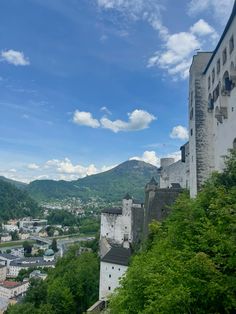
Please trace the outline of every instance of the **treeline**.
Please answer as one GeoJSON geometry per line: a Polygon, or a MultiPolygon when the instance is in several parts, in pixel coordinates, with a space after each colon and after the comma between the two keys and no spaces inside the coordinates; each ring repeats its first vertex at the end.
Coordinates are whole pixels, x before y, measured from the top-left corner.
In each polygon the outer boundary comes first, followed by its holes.
{"type": "Polygon", "coordinates": [[[30,197],[26,191],[20,190],[10,183],[0,180],[0,220],[6,221],[10,219],[19,218],[26,216],[30,216],[35,217],[39,215],[41,211],[41,209],[37,203],[30,197]]]}
{"type": "Polygon", "coordinates": [[[72,247],[66,255],[57,262],[55,269],[49,269],[47,280],[31,280],[31,285],[25,297],[21,303],[14,305],[8,307],[7,314],[83,314],[91,305],[97,301],[98,297],[99,271],[99,259],[95,253],[84,253],[78,256],[78,247],[72,247]]]}
{"type": "Polygon", "coordinates": [[[196,313],[200,314],[235,313],[236,305],[236,279],[235,275],[236,263],[236,247],[235,243],[236,229],[236,219],[235,215],[236,205],[236,150],[226,161],[226,168],[223,174],[214,174],[195,199],[190,199],[188,195],[184,194],[177,200],[172,213],[167,220],[161,223],[153,222],[150,226],[150,234],[145,248],[134,257],[121,286],[110,300],[110,310],[112,314],[131,314],[142,313],[179,314],[196,313]]]}

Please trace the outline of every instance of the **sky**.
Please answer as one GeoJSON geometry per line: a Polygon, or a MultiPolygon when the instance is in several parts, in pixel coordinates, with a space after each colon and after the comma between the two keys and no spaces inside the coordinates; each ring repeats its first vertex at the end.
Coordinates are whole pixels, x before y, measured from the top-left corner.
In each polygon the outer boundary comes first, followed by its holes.
{"type": "Polygon", "coordinates": [[[173,156],[177,160],[179,156],[179,149],[188,139],[188,75],[192,57],[198,51],[210,51],[214,49],[229,17],[234,0],[54,0],[0,0],[0,174],[12,179],[28,182],[38,179],[72,180],[107,170],[122,162],[131,159],[138,159],[159,166],[161,157],[173,156]]]}

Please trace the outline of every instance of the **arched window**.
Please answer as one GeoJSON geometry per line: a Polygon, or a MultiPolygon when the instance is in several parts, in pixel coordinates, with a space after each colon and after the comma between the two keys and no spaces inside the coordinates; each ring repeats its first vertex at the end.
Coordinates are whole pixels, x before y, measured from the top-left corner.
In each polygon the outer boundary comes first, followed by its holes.
{"type": "Polygon", "coordinates": [[[213,110],[214,108],[214,102],[213,98],[211,94],[209,94],[208,99],[208,110],[213,110]]]}
{"type": "MultiPolygon", "coordinates": [[[[231,80],[233,84],[232,85],[235,85],[236,83],[236,67],[233,62],[232,60],[230,67],[230,80],[231,80]]],[[[234,86],[232,86],[233,89],[234,86]]]]}
{"type": "Polygon", "coordinates": [[[235,149],[236,151],[236,137],[233,142],[233,149],[235,149]]]}
{"type": "Polygon", "coordinates": [[[232,81],[230,79],[228,70],[227,72],[226,70],[223,76],[222,83],[222,91],[221,89],[222,95],[229,95],[230,90],[231,92],[232,86],[232,81]]]}

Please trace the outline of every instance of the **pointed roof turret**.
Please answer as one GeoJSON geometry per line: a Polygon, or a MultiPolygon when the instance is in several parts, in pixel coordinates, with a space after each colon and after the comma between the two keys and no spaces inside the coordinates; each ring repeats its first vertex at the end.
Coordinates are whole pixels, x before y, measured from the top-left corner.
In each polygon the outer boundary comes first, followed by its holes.
{"type": "Polygon", "coordinates": [[[129,195],[129,194],[128,192],[124,197],[123,199],[129,200],[133,198],[129,195]]]}
{"type": "Polygon", "coordinates": [[[152,177],[149,183],[149,184],[154,185],[158,185],[154,177],[152,177]]]}

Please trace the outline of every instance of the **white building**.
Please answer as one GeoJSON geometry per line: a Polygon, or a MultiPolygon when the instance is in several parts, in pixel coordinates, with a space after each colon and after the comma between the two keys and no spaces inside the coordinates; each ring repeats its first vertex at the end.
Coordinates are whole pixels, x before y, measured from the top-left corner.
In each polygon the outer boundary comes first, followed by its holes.
{"type": "Polygon", "coordinates": [[[8,272],[7,277],[14,278],[16,278],[18,275],[21,269],[36,268],[34,269],[41,267],[50,267],[54,268],[55,266],[55,261],[45,261],[44,257],[30,257],[26,258],[23,258],[14,260],[10,262],[9,268],[8,272]]]}
{"type": "Polygon", "coordinates": [[[0,263],[0,281],[4,281],[6,279],[7,271],[7,266],[5,265],[1,265],[0,263]]]}
{"type": "Polygon", "coordinates": [[[214,51],[215,52],[200,52],[194,56],[190,70],[189,87],[189,136],[190,190],[191,196],[195,196],[204,182],[214,170],[222,171],[224,167],[224,156],[228,154],[228,150],[236,147],[236,49],[235,45],[236,37],[236,21],[235,17],[236,11],[236,1],[233,10],[225,29],[214,51]]]}
{"type": "Polygon", "coordinates": [[[19,229],[18,226],[13,224],[2,224],[3,231],[4,230],[8,232],[12,232],[17,231],[18,233],[19,229]]]}
{"type": "Polygon", "coordinates": [[[128,267],[129,260],[131,255],[131,251],[129,248],[117,247],[112,247],[105,256],[101,258],[100,269],[100,274],[99,297],[100,300],[105,299],[119,286],[119,282],[122,277],[125,273],[128,267]]]}
{"type": "Polygon", "coordinates": [[[159,170],[160,176],[160,188],[171,188],[173,184],[178,184],[183,188],[189,188],[189,144],[188,142],[185,144],[180,148],[181,152],[181,159],[175,162],[174,158],[161,158],[160,162],[160,166],[161,166],[159,170]]]}
{"type": "Polygon", "coordinates": [[[101,256],[100,271],[99,298],[101,300],[106,300],[109,295],[113,292],[115,288],[119,286],[119,280],[125,273],[128,267],[129,259],[131,255],[131,245],[140,241],[142,235],[144,218],[144,210],[143,205],[135,201],[127,194],[122,201],[122,208],[114,208],[104,209],[101,214],[100,248],[100,258],[101,256]]]}
{"type": "Polygon", "coordinates": [[[2,234],[0,238],[1,242],[7,242],[12,241],[12,236],[10,234],[6,233],[7,234],[2,234]]]}
{"type": "Polygon", "coordinates": [[[13,298],[17,296],[22,295],[26,292],[29,286],[29,282],[27,281],[21,282],[5,281],[1,281],[0,284],[0,297],[7,299],[13,298]]]}

